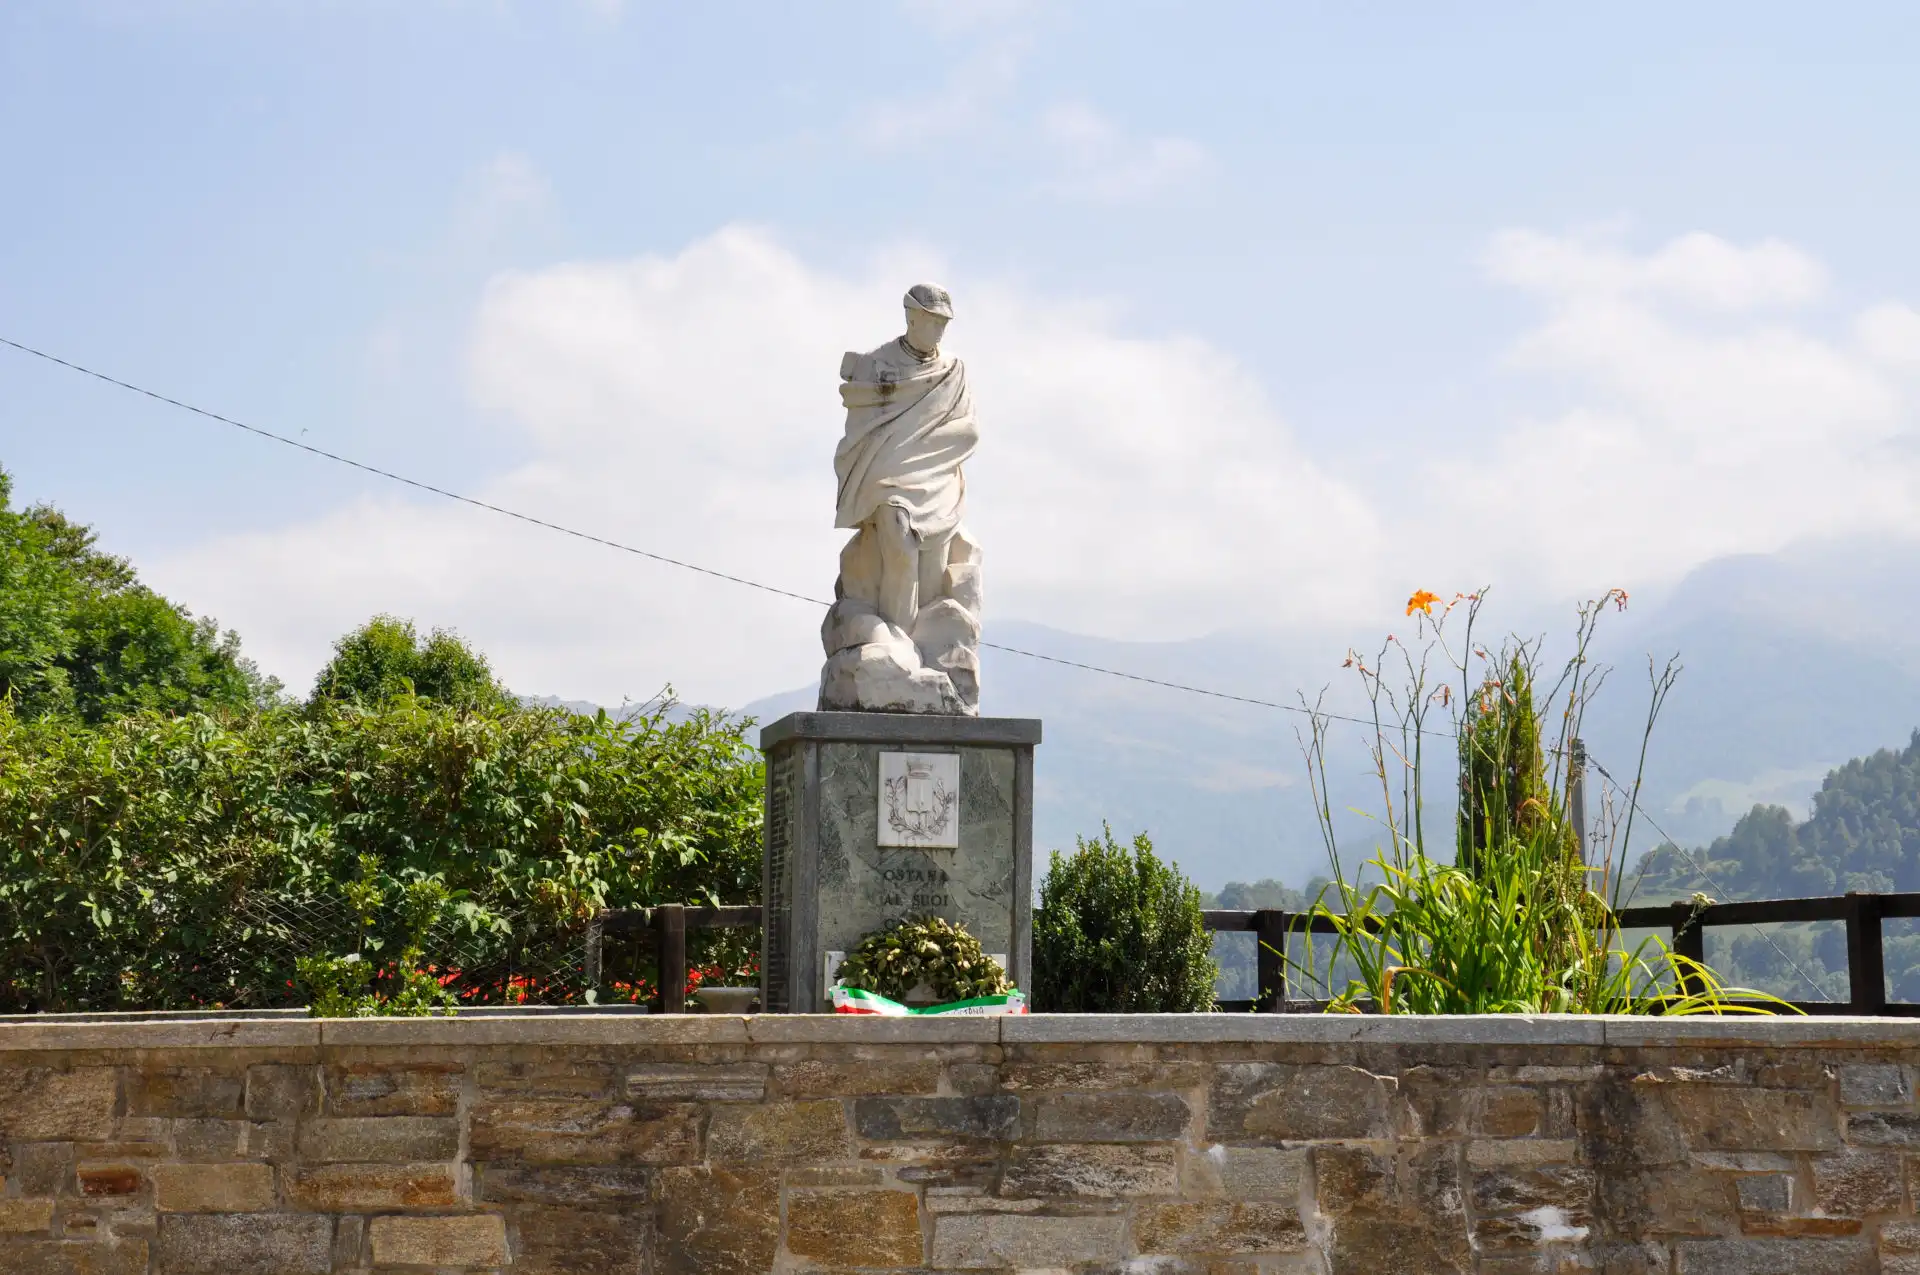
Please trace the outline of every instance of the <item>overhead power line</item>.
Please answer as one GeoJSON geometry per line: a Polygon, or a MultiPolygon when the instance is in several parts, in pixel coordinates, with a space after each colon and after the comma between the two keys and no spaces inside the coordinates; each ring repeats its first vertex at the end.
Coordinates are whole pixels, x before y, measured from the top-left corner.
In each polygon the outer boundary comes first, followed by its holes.
{"type": "MultiPolygon", "coordinates": [[[[110,375],[0,335],[0,344],[101,382],[345,466],[425,492],[590,543],[777,596],[825,607],[832,604],[824,600],[626,544],[480,499],[354,459],[224,415],[110,375]]],[[[982,640],[980,646],[1010,654],[1129,681],[1217,699],[1312,716],[1316,710],[1166,680],[982,640]]],[[[1318,717],[1369,726],[1373,724],[1360,718],[1321,712],[1318,717]]]]}

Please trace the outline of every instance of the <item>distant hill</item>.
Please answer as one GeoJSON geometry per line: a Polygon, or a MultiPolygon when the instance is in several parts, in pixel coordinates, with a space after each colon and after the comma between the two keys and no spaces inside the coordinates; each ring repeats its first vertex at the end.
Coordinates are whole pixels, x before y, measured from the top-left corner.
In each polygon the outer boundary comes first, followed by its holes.
{"type": "MultiPolygon", "coordinates": [[[[1617,668],[1583,730],[1591,754],[1623,783],[1631,780],[1646,705],[1645,660],[1678,652],[1685,670],[1653,737],[1642,804],[1664,833],[1689,846],[1723,836],[1756,803],[1779,805],[1801,818],[1826,773],[1920,727],[1920,594],[1897,583],[1920,577],[1920,544],[1848,542],[1716,560],[1656,595],[1637,595],[1627,614],[1607,617],[1595,655],[1617,668]]],[[[1160,849],[1205,889],[1266,878],[1301,884],[1328,867],[1307,792],[1298,739],[1300,714],[1166,689],[989,650],[982,679],[988,713],[1043,718],[1046,738],[1036,757],[1036,846],[1043,855],[1111,822],[1117,832],[1150,831],[1160,849]]],[[[1358,708],[1342,659],[1349,645],[1370,649],[1385,633],[1299,629],[1283,633],[1223,633],[1180,643],[1122,643],[989,616],[989,640],[1072,660],[1290,705],[1330,685],[1330,705],[1345,712],[1358,708]]],[[[1335,800],[1344,857],[1353,863],[1373,852],[1376,831],[1347,808],[1376,809],[1378,789],[1367,780],[1361,728],[1336,724],[1335,800]]],[[[1497,628],[1559,639],[1570,627],[1572,604],[1517,613],[1496,595],[1490,616],[1497,628]]],[[[815,703],[813,686],[768,695],[742,709],[764,723],[815,703]]],[[[1444,760],[1428,777],[1435,826],[1445,830],[1451,793],[1450,765],[1444,760]]],[[[1636,849],[1661,839],[1643,822],[1636,849]]]]}
{"type": "MultiPolygon", "coordinates": [[[[1739,819],[1731,833],[1689,853],[1667,844],[1643,858],[1632,902],[1666,902],[1702,892],[1722,901],[1831,895],[1851,891],[1920,892],[1920,731],[1915,731],[1903,750],[1883,749],[1833,770],[1814,797],[1812,815],[1801,821],[1779,806],[1757,805],[1739,819]]],[[[1842,923],[1767,926],[1709,929],[1707,960],[1726,978],[1798,999],[1814,999],[1809,984],[1819,984],[1835,999],[1846,999],[1847,967],[1842,923]]],[[[1894,999],[1920,1002],[1920,927],[1911,921],[1885,921],[1886,966],[1894,999]]]]}

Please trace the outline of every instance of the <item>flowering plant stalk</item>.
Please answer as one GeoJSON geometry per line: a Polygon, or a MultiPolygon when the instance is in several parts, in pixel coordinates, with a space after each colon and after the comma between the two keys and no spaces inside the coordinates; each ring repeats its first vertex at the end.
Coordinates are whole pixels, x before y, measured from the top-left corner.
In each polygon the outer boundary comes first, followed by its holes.
{"type": "MultiPolygon", "coordinates": [[[[1346,976],[1328,1008],[1354,1013],[1367,1006],[1383,1013],[1769,1013],[1786,1003],[1752,990],[1726,987],[1711,969],[1650,937],[1626,949],[1616,919],[1625,858],[1652,728],[1680,670],[1675,662],[1649,666],[1651,694],[1633,786],[1619,807],[1606,795],[1591,829],[1579,829],[1571,819],[1581,717],[1610,671],[1588,655],[1595,629],[1606,608],[1625,609],[1627,594],[1615,589],[1579,608],[1573,653],[1542,694],[1539,642],[1511,641],[1496,651],[1474,643],[1484,592],[1448,600],[1423,590],[1408,601],[1417,645],[1389,636],[1372,660],[1348,656],[1372,707],[1369,755],[1383,804],[1375,817],[1387,840],[1366,865],[1378,878],[1367,884],[1346,871],[1338,848],[1328,781],[1329,714],[1312,703],[1302,743],[1333,878],[1312,907],[1335,933],[1327,967],[1346,976]],[[1460,785],[1449,863],[1428,844],[1424,784],[1431,745],[1452,743],[1460,785]],[[1456,643],[1447,630],[1458,611],[1462,635],[1456,643]]],[[[1310,981],[1318,967],[1310,934],[1305,963],[1295,967],[1310,981]]]]}

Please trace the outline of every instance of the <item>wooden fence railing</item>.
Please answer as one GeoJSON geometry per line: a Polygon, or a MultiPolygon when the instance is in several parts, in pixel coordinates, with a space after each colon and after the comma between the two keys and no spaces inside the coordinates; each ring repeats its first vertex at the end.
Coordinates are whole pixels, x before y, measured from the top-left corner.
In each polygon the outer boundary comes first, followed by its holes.
{"type": "MultiPolygon", "coordinates": [[[[607,965],[607,936],[651,935],[659,992],[654,1004],[656,1012],[675,1014],[686,1013],[687,975],[687,932],[711,928],[762,927],[762,909],[758,905],[730,906],[691,906],[666,903],[652,908],[603,911],[589,927],[586,946],[586,974],[589,985],[598,988],[616,982],[618,972],[607,965]]],[[[627,972],[632,980],[636,971],[627,972]]]]}
{"type": "MultiPolygon", "coordinates": [[[[1850,996],[1847,1001],[1789,1001],[1808,1014],[1846,1014],[1920,1017],[1920,1004],[1891,1002],[1886,989],[1883,919],[1920,918],[1920,893],[1851,893],[1838,896],[1697,905],[1691,901],[1622,909],[1617,918],[1621,929],[1666,929],[1673,951],[1704,963],[1706,929],[1714,927],[1778,923],[1841,922],[1845,924],[1850,996]]],[[[688,932],[704,928],[759,927],[763,918],[759,906],[701,907],[669,904],[652,908],[603,912],[588,930],[587,975],[591,985],[604,986],[613,975],[605,963],[606,937],[650,935],[660,989],[657,1012],[685,1013],[688,932]]],[[[1257,997],[1221,1001],[1218,1009],[1227,1012],[1309,1012],[1324,1007],[1324,1001],[1289,997],[1290,944],[1300,935],[1336,933],[1333,921],[1307,913],[1273,909],[1205,911],[1204,923],[1209,932],[1252,932],[1257,942],[1257,997]]]]}

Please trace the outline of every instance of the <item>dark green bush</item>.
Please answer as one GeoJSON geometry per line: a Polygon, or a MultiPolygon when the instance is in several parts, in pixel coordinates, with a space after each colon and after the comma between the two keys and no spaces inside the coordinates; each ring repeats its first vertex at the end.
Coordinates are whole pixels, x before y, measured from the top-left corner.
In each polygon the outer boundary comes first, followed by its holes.
{"type": "Polygon", "coordinates": [[[1078,849],[1069,857],[1054,851],[1033,922],[1034,1009],[1052,1012],[1199,1012],[1212,1008],[1217,971],[1203,919],[1199,891],[1172,865],[1159,860],[1146,833],[1137,834],[1130,849],[1117,844],[1109,826],[1097,840],[1078,839],[1078,849]]]}

